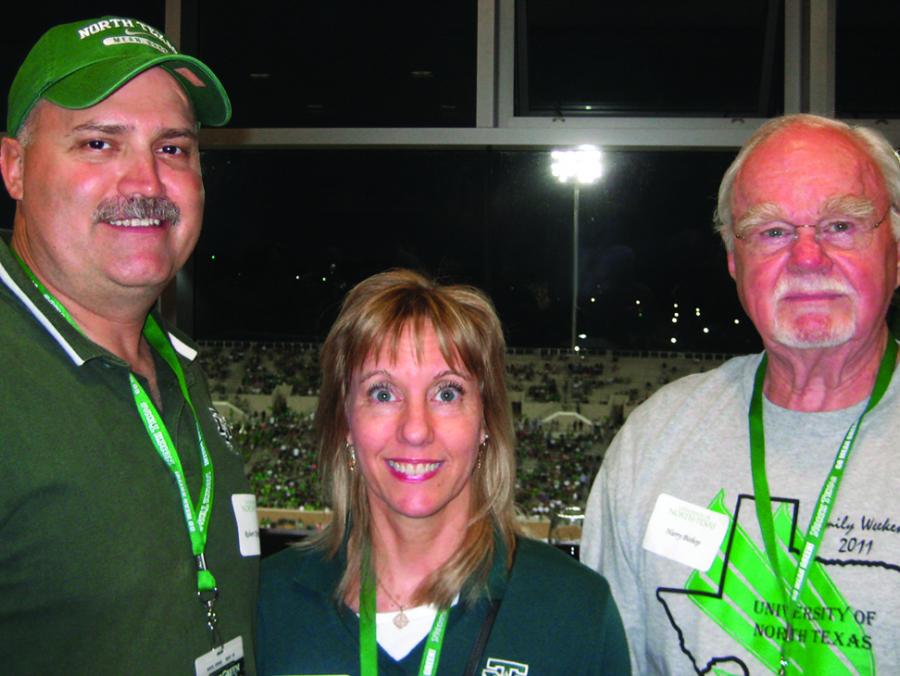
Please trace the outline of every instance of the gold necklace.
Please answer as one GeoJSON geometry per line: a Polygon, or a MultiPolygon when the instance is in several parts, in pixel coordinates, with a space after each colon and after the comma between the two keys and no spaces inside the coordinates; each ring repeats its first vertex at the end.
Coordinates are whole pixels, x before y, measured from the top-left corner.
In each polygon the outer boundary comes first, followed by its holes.
{"type": "Polygon", "coordinates": [[[378,584],[396,606],[399,607],[399,611],[392,620],[393,624],[399,629],[405,628],[409,623],[409,618],[406,616],[404,607],[390,592],[382,582],[378,579],[378,584]]]}

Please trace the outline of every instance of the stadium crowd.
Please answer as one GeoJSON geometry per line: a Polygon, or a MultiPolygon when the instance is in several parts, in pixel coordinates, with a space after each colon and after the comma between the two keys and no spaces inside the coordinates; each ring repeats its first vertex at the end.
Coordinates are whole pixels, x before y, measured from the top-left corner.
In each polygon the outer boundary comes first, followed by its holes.
{"type": "MultiPolygon", "coordinates": [[[[529,405],[559,404],[554,410],[585,411],[588,404],[618,398],[627,409],[641,402],[661,385],[683,375],[709,368],[708,360],[665,354],[657,356],[604,354],[588,357],[560,352],[556,354],[510,354],[507,370],[508,385],[514,401],[519,400],[516,424],[518,464],[517,504],[526,516],[545,517],[564,507],[584,507],[592,477],[596,474],[608,444],[623,421],[622,406],[602,415],[559,417],[529,414],[529,405]]],[[[302,343],[204,343],[201,355],[214,398],[230,402],[242,415],[232,419],[236,446],[242,450],[246,472],[261,507],[318,510],[324,507],[319,488],[312,414],[296,410],[287,403],[293,398],[318,395],[318,345],[302,343]],[[248,395],[267,395],[270,403],[262,411],[247,403],[248,395]]]]}

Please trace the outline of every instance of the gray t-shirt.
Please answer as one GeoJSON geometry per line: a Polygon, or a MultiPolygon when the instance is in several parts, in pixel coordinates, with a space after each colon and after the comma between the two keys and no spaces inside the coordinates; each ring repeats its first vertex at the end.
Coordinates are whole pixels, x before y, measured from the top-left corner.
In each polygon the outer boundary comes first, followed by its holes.
{"type": "MultiPolygon", "coordinates": [[[[761,674],[776,670],[783,640],[787,637],[797,674],[900,674],[900,449],[892,436],[900,420],[900,402],[896,377],[878,407],[867,415],[853,450],[803,597],[804,607],[790,615],[794,634],[787,634],[783,600],[762,543],[753,496],[747,415],[759,355],[733,359],[712,372],[686,377],[661,389],[632,414],[612,444],[590,494],[582,542],[582,560],[608,578],[624,621],[636,674],[761,674]],[[676,537],[685,539],[671,550],[657,546],[676,537]],[[691,557],[709,546],[709,556],[702,563],[691,557]],[[698,531],[696,522],[708,522],[721,528],[698,531]],[[643,546],[649,534],[651,550],[643,546]]],[[[791,582],[811,513],[844,434],[863,409],[865,403],[835,412],[799,413],[764,402],[767,471],[783,573],[791,582]]]]}

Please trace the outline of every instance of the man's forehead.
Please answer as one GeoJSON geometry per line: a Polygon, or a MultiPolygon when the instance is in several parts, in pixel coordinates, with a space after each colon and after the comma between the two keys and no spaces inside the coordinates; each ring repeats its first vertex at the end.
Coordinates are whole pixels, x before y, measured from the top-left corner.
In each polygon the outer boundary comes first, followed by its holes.
{"type": "Polygon", "coordinates": [[[827,127],[812,127],[805,125],[794,125],[777,132],[763,141],[751,152],[736,178],[732,198],[732,213],[736,219],[759,203],[773,203],[790,210],[811,213],[818,211],[824,201],[847,195],[865,197],[878,204],[888,199],[880,170],[857,140],[843,131],[827,127]]]}
{"type": "Polygon", "coordinates": [[[867,155],[857,139],[846,130],[827,126],[813,126],[798,122],[776,131],[760,142],[747,159],[747,165],[753,159],[782,155],[787,156],[801,152],[821,153],[827,150],[845,155],[867,159],[867,155]]]}

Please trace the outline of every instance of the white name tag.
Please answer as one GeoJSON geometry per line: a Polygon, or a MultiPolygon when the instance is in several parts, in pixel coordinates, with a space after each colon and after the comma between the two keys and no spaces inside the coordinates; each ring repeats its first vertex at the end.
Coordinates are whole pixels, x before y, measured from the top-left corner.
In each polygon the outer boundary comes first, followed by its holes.
{"type": "Polygon", "coordinates": [[[242,637],[239,636],[195,659],[195,670],[196,676],[242,676],[245,672],[242,637]]]}
{"type": "Polygon", "coordinates": [[[707,571],[712,564],[729,527],[729,517],[665,494],[659,494],[645,533],[643,544],[644,549],[701,571],[707,571]]]}
{"type": "Polygon", "coordinates": [[[256,509],[256,499],[254,494],[233,494],[231,497],[238,534],[238,539],[241,556],[260,556],[259,528],[256,509]]]}

